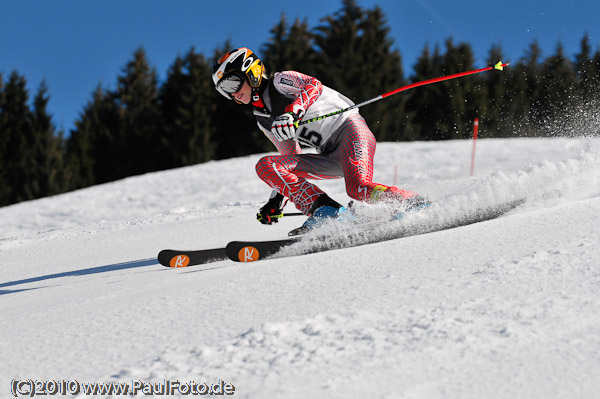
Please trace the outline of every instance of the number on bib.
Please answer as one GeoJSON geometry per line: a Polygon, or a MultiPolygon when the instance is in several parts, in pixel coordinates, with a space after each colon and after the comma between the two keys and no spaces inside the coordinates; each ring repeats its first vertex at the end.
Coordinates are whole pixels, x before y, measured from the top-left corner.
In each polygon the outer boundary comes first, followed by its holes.
{"type": "Polygon", "coordinates": [[[301,143],[315,148],[319,147],[322,141],[322,136],[318,132],[310,130],[305,126],[300,129],[297,135],[297,141],[301,143]]]}

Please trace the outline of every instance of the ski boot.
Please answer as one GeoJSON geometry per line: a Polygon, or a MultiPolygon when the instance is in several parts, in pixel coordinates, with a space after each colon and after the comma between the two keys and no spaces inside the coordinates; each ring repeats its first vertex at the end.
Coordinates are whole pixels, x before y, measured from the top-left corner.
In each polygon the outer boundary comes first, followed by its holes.
{"type": "Polygon", "coordinates": [[[313,204],[310,210],[311,214],[303,225],[289,232],[288,235],[293,236],[301,235],[324,223],[326,221],[332,219],[339,219],[345,221],[353,221],[356,219],[353,213],[349,210],[329,197],[327,194],[321,194],[313,204]]]}

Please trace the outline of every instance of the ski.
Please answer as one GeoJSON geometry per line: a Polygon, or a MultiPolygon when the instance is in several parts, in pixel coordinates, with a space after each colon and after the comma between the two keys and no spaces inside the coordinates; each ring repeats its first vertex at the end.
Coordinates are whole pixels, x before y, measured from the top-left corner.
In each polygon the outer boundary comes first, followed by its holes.
{"type": "Polygon", "coordinates": [[[386,222],[371,222],[365,225],[365,229],[338,237],[334,236],[296,236],[275,240],[243,241],[230,241],[225,248],[218,248],[202,250],[164,250],[159,253],[158,258],[160,264],[167,267],[177,268],[205,264],[229,259],[238,262],[252,262],[264,259],[276,254],[283,248],[304,240],[309,243],[301,254],[318,252],[349,247],[362,245],[456,228],[497,218],[512,210],[525,202],[524,198],[510,201],[489,207],[476,208],[457,218],[438,222],[426,219],[420,224],[411,224],[407,226],[401,226],[383,235],[372,234],[374,230],[386,222]]]}
{"type": "Polygon", "coordinates": [[[294,237],[285,239],[265,241],[232,241],[224,248],[218,248],[202,250],[178,250],[168,249],[160,251],[158,258],[159,263],[166,267],[178,268],[205,264],[229,259],[240,262],[249,262],[258,260],[274,254],[282,248],[295,242],[299,241],[300,237],[294,237]]]}
{"type": "Polygon", "coordinates": [[[198,265],[215,262],[228,259],[225,248],[214,248],[216,249],[196,250],[176,250],[168,249],[160,251],[158,255],[158,260],[161,265],[168,267],[177,268],[198,265]]]}
{"type": "Polygon", "coordinates": [[[297,242],[301,240],[301,236],[296,236],[285,239],[261,241],[231,241],[226,247],[226,254],[230,260],[240,262],[251,262],[263,259],[278,252],[282,248],[297,242]]]}
{"type": "Polygon", "coordinates": [[[252,262],[264,259],[277,253],[283,248],[289,246],[302,240],[309,241],[309,245],[299,255],[368,244],[456,228],[497,218],[512,210],[525,202],[524,198],[503,203],[490,207],[477,208],[465,215],[456,219],[437,224],[430,224],[426,221],[421,225],[412,225],[405,228],[401,227],[383,236],[373,236],[371,231],[383,223],[372,222],[365,225],[365,229],[352,234],[346,234],[340,237],[332,236],[315,236],[309,238],[305,236],[294,236],[286,239],[259,241],[234,241],[229,243],[226,248],[226,253],[229,259],[238,262],[252,262]]]}

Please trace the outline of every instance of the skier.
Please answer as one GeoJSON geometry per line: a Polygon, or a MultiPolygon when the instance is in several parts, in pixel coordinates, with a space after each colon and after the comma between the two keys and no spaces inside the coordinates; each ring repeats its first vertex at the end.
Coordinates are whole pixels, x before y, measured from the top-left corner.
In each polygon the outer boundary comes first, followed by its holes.
{"type": "Polygon", "coordinates": [[[371,203],[382,201],[398,204],[398,208],[415,209],[429,205],[428,201],[417,193],[373,182],[373,161],[376,144],[376,139],[357,109],[319,120],[295,129],[294,122],[319,116],[353,105],[352,101],[336,91],[324,85],[316,78],[294,71],[277,72],[270,79],[266,74],[264,64],[250,49],[243,47],[228,52],[219,58],[214,65],[212,76],[217,92],[239,104],[251,105],[259,127],[275,146],[281,155],[264,156],[256,165],[257,175],[274,190],[269,200],[259,211],[257,218],[262,224],[272,224],[280,218],[287,197],[307,218],[302,227],[289,233],[300,234],[329,218],[355,219],[353,213],[331,198],[308,179],[327,179],[344,177],[348,196],[356,200],[371,203]],[[302,154],[300,144],[316,148],[317,154],[302,154]]]}

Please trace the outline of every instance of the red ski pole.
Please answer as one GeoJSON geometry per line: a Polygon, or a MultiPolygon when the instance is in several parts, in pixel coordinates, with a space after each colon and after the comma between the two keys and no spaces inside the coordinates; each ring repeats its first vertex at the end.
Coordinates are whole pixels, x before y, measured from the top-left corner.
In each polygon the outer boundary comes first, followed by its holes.
{"type": "Polygon", "coordinates": [[[405,91],[417,87],[439,82],[466,76],[492,70],[503,70],[503,67],[510,65],[499,60],[494,66],[462,72],[421,81],[406,85],[373,98],[358,104],[320,116],[301,121],[296,121],[294,124],[297,129],[299,125],[304,125],[310,123],[360,107],[380,100],[403,91],[405,91]]]}

